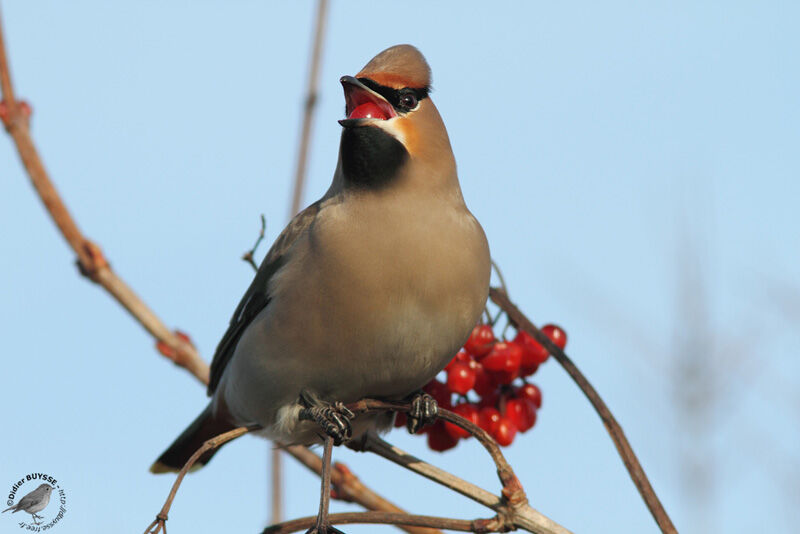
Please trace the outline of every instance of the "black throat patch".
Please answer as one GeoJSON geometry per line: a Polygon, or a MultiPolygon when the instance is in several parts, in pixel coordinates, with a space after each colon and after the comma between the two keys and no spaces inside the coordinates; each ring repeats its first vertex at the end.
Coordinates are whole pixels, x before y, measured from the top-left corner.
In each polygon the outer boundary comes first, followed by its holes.
{"type": "Polygon", "coordinates": [[[380,128],[366,125],[367,126],[345,127],[342,133],[340,148],[344,176],[347,186],[369,188],[376,188],[384,186],[392,180],[409,157],[407,150],[397,139],[380,128]]]}

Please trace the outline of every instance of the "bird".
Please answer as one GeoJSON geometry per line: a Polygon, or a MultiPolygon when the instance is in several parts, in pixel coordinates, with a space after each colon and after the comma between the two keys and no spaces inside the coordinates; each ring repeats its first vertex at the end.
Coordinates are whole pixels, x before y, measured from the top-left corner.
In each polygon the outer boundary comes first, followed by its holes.
{"type": "Polygon", "coordinates": [[[18,503],[4,510],[3,513],[12,509],[12,514],[20,511],[24,511],[31,514],[34,524],[39,524],[39,520],[44,518],[37,513],[43,510],[48,506],[53,487],[47,483],[43,483],[20,499],[18,503]]]}
{"type": "MultiPolygon", "coordinates": [[[[464,203],[448,132],[431,96],[431,69],[421,52],[410,44],[392,46],[375,56],[354,76],[340,77],[346,102],[338,158],[330,187],[322,197],[295,216],[273,243],[233,315],[212,360],[208,390],[211,400],[207,407],[156,461],[150,471],[159,473],[179,470],[205,440],[239,426],[259,425],[261,435],[284,444],[316,444],[323,440],[318,423],[339,442],[392,427],[393,414],[366,414],[353,418],[341,407],[366,397],[397,401],[411,398],[446,366],[468,337],[484,309],[488,295],[490,272],[489,246],[482,227],[464,203]]],[[[200,465],[207,463],[215,451],[209,451],[198,459],[200,465]]],[[[426,404],[417,414],[421,418],[431,413],[426,404]]]]}

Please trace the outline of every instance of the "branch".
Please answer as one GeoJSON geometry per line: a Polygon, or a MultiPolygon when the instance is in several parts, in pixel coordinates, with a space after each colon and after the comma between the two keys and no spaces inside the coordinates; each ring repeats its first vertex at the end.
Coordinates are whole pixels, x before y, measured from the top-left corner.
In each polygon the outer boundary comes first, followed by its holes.
{"type": "MultiPolygon", "coordinates": [[[[401,514],[405,514],[404,510],[389,501],[363,484],[357,476],[344,464],[337,462],[332,465],[331,480],[335,498],[350,502],[355,502],[370,510],[401,514]]],[[[322,475],[322,461],[319,456],[304,446],[292,445],[283,449],[317,475],[322,475]]],[[[411,534],[442,534],[439,530],[414,526],[407,526],[402,529],[411,534]]]]}
{"type": "Polygon", "coordinates": [[[182,339],[169,329],[120,277],[113,272],[100,247],[85,237],[72,217],[51,180],[30,135],[28,122],[14,98],[12,81],[4,44],[2,25],[0,20],[0,87],[8,112],[2,115],[3,124],[15,142],[19,155],[33,185],[50,216],[69,245],[77,256],[77,263],[81,274],[104,288],[157,340],[170,349],[164,353],[177,364],[187,370],[203,383],[208,383],[209,367],[201,358],[192,344],[182,339]]]}
{"type": "Polygon", "coordinates": [[[506,293],[496,288],[490,288],[490,299],[506,313],[512,323],[532,336],[551,353],[581,389],[597,412],[613,441],[623,462],[639,492],[662,532],[678,534],[675,527],[652,487],[639,461],[619,424],[601,397],[568,356],[533,324],[509,299],[506,293]]]}
{"type": "Polygon", "coordinates": [[[180,471],[167,498],[161,510],[157,515],[155,520],[146,528],[145,534],[157,534],[162,531],[166,532],[165,522],[167,521],[170,508],[184,477],[191,469],[197,460],[206,452],[217,448],[227,442],[235,439],[251,431],[261,429],[260,425],[239,427],[214,437],[206,441],[189,459],[180,471]]]}
{"type": "MultiPolygon", "coordinates": [[[[481,428],[457,414],[440,408],[439,417],[464,429],[477,438],[490,453],[498,470],[498,475],[503,485],[502,497],[497,496],[458,477],[429,464],[389,444],[374,434],[367,434],[361,443],[353,443],[351,449],[375,453],[406,468],[478,502],[496,511],[500,517],[505,517],[509,525],[539,534],[570,534],[567,529],[538,512],[529,505],[523,488],[502,454],[496,442],[481,428]]],[[[410,407],[408,403],[390,403],[369,399],[364,399],[347,406],[351,411],[359,413],[390,410],[407,412],[410,407]]]]}
{"type": "Polygon", "coordinates": [[[290,214],[290,218],[299,212],[306,172],[308,152],[313,122],[313,112],[317,99],[318,76],[327,10],[327,0],[318,0],[317,12],[314,41],[309,71],[308,90],[305,101],[304,112],[293,193],[290,214]]]}
{"type": "MultiPolygon", "coordinates": [[[[409,527],[425,527],[477,533],[502,532],[502,522],[496,519],[461,520],[431,516],[425,516],[402,513],[378,512],[356,512],[354,513],[341,513],[328,515],[331,524],[382,524],[403,525],[409,527]]],[[[317,516],[310,516],[270,526],[263,530],[261,534],[286,534],[307,529],[314,525],[317,516]]]]}

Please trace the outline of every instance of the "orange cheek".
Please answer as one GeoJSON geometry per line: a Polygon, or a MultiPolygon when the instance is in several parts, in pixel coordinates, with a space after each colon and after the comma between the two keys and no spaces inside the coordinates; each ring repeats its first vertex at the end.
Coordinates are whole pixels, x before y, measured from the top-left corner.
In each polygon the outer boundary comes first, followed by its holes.
{"type": "Polygon", "coordinates": [[[397,128],[402,133],[404,140],[404,144],[409,153],[413,156],[419,154],[419,136],[417,131],[410,119],[403,117],[397,119],[397,128]]]}

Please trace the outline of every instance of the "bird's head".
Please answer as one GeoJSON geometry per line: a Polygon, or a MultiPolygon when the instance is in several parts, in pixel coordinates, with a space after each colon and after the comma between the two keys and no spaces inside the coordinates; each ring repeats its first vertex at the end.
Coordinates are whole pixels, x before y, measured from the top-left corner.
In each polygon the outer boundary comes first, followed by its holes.
{"type": "Polygon", "coordinates": [[[448,136],[440,116],[429,96],[431,89],[431,72],[426,60],[416,48],[410,45],[396,45],[378,54],[355,76],[343,76],[340,80],[343,86],[346,104],[346,118],[338,122],[344,127],[340,150],[342,170],[348,183],[360,186],[381,186],[395,178],[410,163],[427,167],[427,174],[435,176],[438,172],[455,175],[455,166],[448,136]]]}

